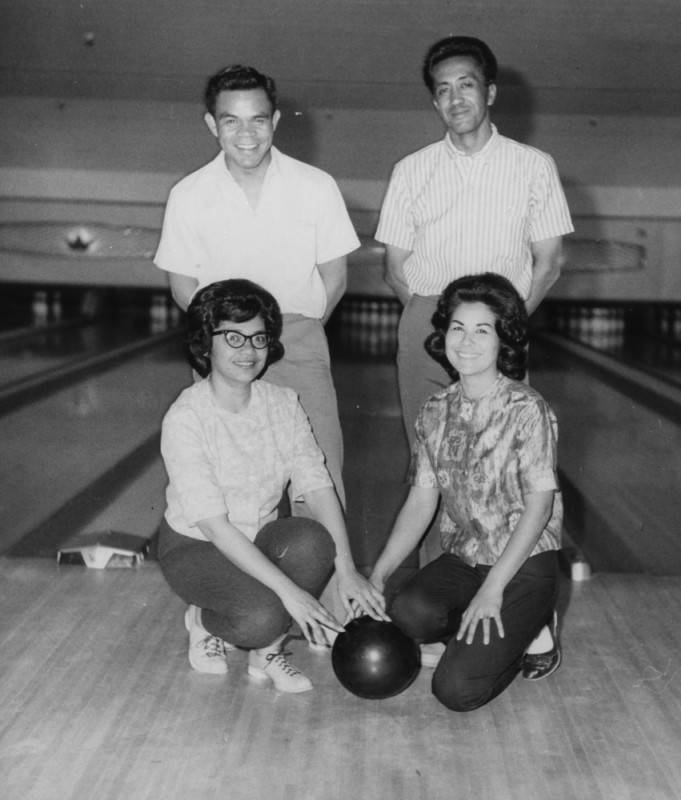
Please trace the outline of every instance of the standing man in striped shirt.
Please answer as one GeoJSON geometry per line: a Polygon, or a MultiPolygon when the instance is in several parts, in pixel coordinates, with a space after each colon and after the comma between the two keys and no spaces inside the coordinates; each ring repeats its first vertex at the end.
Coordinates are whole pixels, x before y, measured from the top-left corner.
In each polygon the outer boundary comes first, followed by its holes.
{"type": "Polygon", "coordinates": [[[503,275],[512,282],[525,301],[528,312],[532,314],[559,276],[562,260],[562,236],[574,230],[555,164],[549,155],[500,135],[489,117],[496,95],[497,61],[491,50],[481,39],[452,35],[433,44],[424,59],[423,76],[436,110],[447,130],[443,139],[402,159],[394,168],[383,205],[375,238],[386,245],[386,279],[404,305],[398,333],[398,378],[403,418],[410,446],[414,437],[414,422],[424,401],[449,383],[444,369],[426,355],[423,344],[432,327],[430,321],[439,294],[455,278],[489,271],[503,275]]]}

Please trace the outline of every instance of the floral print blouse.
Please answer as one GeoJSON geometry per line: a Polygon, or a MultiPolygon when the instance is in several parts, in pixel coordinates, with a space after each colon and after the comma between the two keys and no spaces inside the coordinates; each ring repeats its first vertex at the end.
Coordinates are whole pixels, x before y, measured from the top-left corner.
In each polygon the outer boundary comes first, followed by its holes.
{"type": "Polygon", "coordinates": [[[557,481],[557,422],[552,410],[539,393],[524,383],[499,375],[493,386],[482,396],[472,400],[465,397],[460,383],[456,383],[430,398],[422,409],[416,423],[416,436],[409,473],[409,481],[413,486],[439,489],[443,506],[441,527],[443,548],[471,565],[479,564],[492,565],[498,560],[524,510],[526,494],[534,492],[555,491],[552,514],[531,555],[561,548],[562,500],[557,481]]]}

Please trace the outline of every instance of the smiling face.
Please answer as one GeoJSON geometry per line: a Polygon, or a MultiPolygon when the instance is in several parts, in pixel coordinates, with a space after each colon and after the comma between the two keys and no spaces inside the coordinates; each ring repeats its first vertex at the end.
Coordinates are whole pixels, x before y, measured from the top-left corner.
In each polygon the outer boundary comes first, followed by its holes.
{"type": "Polygon", "coordinates": [[[280,111],[272,111],[271,104],[264,90],[260,89],[221,91],[216,100],[215,114],[206,113],[204,119],[210,131],[217,139],[224,154],[228,168],[231,172],[252,173],[259,170],[265,170],[269,162],[273,136],[280,117],[280,111]]]}
{"type": "Polygon", "coordinates": [[[497,363],[500,346],[500,342],[496,329],[496,316],[486,304],[479,302],[465,302],[457,306],[453,311],[448,329],[445,336],[445,352],[448,360],[458,373],[464,389],[469,396],[476,396],[482,393],[494,383],[498,374],[497,363]]]}
{"type": "Polygon", "coordinates": [[[432,74],[434,83],[433,94],[433,103],[438,114],[446,126],[452,142],[461,149],[471,152],[481,148],[491,136],[490,108],[496,96],[496,84],[487,85],[481,68],[473,58],[456,56],[442,61],[433,68],[432,74]]]}
{"type": "MultiPolygon", "coordinates": [[[[246,340],[241,347],[235,348],[230,345],[222,334],[212,336],[211,363],[211,380],[214,384],[230,389],[242,389],[256,379],[265,367],[269,348],[255,349],[251,340],[246,340]]],[[[248,336],[258,333],[266,333],[263,318],[259,315],[250,320],[243,322],[223,321],[216,327],[216,331],[226,330],[235,331],[248,336]]]]}

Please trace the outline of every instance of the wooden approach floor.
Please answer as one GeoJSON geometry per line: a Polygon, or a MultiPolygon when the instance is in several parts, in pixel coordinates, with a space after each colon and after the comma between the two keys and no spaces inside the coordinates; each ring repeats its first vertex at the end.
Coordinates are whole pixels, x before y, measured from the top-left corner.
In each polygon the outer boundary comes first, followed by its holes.
{"type": "Polygon", "coordinates": [[[314,681],[315,691],[291,697],[248,681],[243,651],[229,653],[230,671],[226,677],[202,676],[188,668],[181,602],[167,588],[156,563],[147,562],[139,568],[102,571],[59,565],[45,559],[0,558],[0,709],[0,796],[5,800],[175,800],[221,798],[233,800],[375,800],[480,798],[486,800],[660,800],[681,797],[681,673],[678,662],[681,645],[681,577],[597,574],[584,584],[565,581],[562,602],[564,665],[554,676],[535,685],[519,679],[491,705],[466,715],[449,712],[432,698],[427,670],[402,695],[381,701],[364,701],[346,692],[333,676],[329,653],[310,652],[303,641],[292,639],[289,650],[314,681]]]}

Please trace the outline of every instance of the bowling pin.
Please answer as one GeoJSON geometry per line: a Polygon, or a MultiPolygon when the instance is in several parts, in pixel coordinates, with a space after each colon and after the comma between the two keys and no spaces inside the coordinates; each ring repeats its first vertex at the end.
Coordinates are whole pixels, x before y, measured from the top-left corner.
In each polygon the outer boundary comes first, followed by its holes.
{"type": "Polygon", "coordinates": [[[39,326],[47,324],[49,311],[47,297],[47,292],[41,290],[35,292],[33,296],[32,309],[32,314],[33,324],[39,326]]]}
{"type": "Polygon", "coordinates": [[[151,298],[150,311],[150,329],[152,333],[158,333],[166,330],[168,321],[168,313],[165,296],[161,294],[153,294],[151,298]]]}
{"type": "Polygon", "coordinates": [[[378,302],[374,301],[369,302],[367,321],[367,341],[368,351],[370,355],[377,355],[379,351],[379,330],[381,321],[378,302]]]}
{"type": "Polygon", "coordinates": [[[53,293],[52,297],[51,308],[51,314],[53,322],[59,322],[62,317],[62,311],[61,294],[58,290],[53,293]]]}
{"type": "Polygon", "coordinates": [[[587,329],[587,318],[588,310],[583,307],[578,307],[577,318],[577,324],[576,328],[577,332],[577,337],[580,341],[584,341],[586,337],[587,329]]]}
{"type": "Polygon", "coordinates": [[[168,315],[169,322],[172,327],[176,327],[180,324],[181,320],[181,311],[179,307],[172,301],[170,304],[168,315]]]}
{"type": "Polygon", "coordinates": [[[661,336],[665,338],[669,336],[669,310],[665,307],[661,307],[663,308],[658,309],[657,319],[658,323],[658,331],[661,336]]]}
{"type": "Polygon", "coordinates": [[[595,308],[586,306],[582,310],[582,325],[580,338],[587,344],[593,344],[594,332],[594,314],[595,308]]]}
{"type": "Polygon", "coordinates": [[[577,338],[578,336],[580,319],[579,318],[579,306],[572,304],[569,308],[569,326],[568,333],[571,338],[577,338]]]}
{"type": "Polygon", "coordinates": [[[159,310],[158,295],[153,294],[150,299],[149,315],[150,331],[154,333],[158,332],[159,322],[159,310]]]}
{"type": "Polygon", "coordinates": [[[352,350],[352,334],[354,326],[355,306],[355,300],[348,299],[343,302],[340,331],[340,337],[343,351],[347,353],[352,350]]]}
{"type": "Polygon", "coordinates": [[[622,343],[622,337],[620,319],[620,309],[616,308],[612,308],[610,311],[610,329],[609,331],[611,348],[616,349],[620,347],[622,343]]]}
{"type": "Polygon", "coordinates": [[[83,294],[81,304],[81,312],[84,317],[91,319],[95,317],[99,314],[101,307],[101,296],[100,292],[94,289],[87,289],[83,294]]]}
{"type": "Polygon", "coordinates": [[[394,355],[397,351],[397,340],[399,323],[402,308],[399,301],[391,301],[390,312],[391,310],[390,323],[390,348],[388,352],[389,355],[394,355]]]}
{"type": "Polygon", "coordinates": [[[681,342],[681,308],[674,308],[674,337],[677,342],[681,342]]]}
{"type": "Polygon", "coordinates": [[[593,314],[592,331],[593,335],[593,346],[599,349],[607,348],[608,342],[608,309],[601,307],[595,307],[592,312],[593,314]]]}
{"type": "Polygon", "coordinates": [[[356,353],[363,353],[364,335],[365,337],[364,327],[366,315],[366,301],[359,299],[353,302],[353,309],[350,333],[352,345],[352,351],[356,353]]]}

